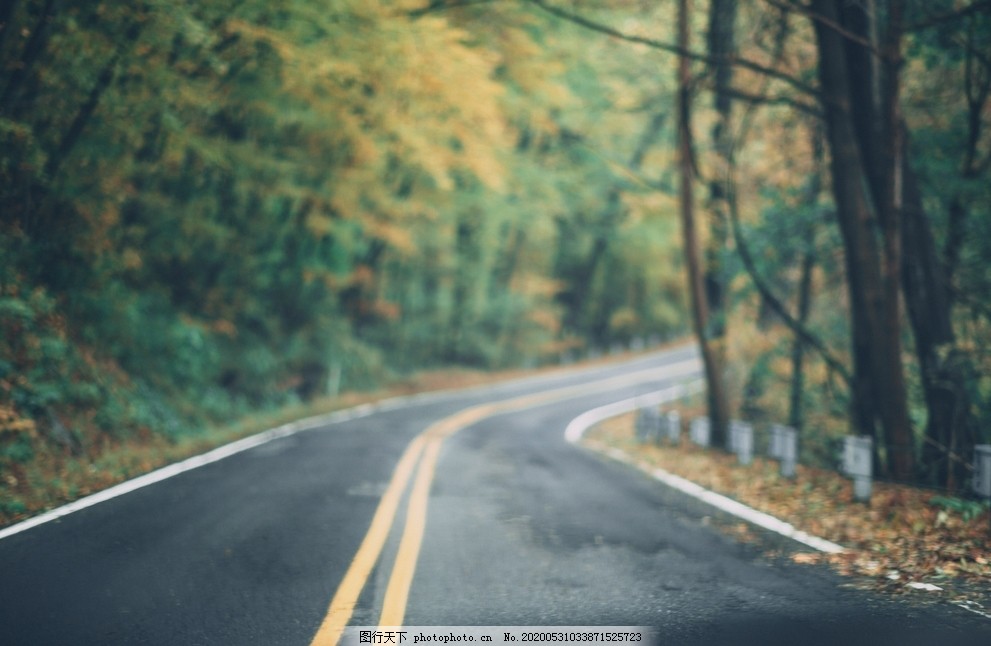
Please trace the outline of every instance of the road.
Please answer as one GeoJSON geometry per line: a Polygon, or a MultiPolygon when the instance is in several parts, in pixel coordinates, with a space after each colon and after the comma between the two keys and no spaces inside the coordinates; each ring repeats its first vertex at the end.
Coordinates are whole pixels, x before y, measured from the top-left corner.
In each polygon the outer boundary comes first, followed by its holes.
{"type": "MultiPolygon", "coordinates": [[[[662,644],[990,644],[991,622],[956,607],[882,598],[849,588],[827,570],[767,557],[758,546],[739,544],[719,529],[721,514],[628,468],[565,442],[562,431],[573,418],[590,408],[680,383],[697,371],[692,350],[681,350],[463,391],[397,401],[263,445],[0,539],[0,645],[213,644],[304,645],[334,641],[343,625],[463,626],[639,625],[656,627],[662,644]]],[[[809,549],[780,538],[779,549],[809,549]]]]}

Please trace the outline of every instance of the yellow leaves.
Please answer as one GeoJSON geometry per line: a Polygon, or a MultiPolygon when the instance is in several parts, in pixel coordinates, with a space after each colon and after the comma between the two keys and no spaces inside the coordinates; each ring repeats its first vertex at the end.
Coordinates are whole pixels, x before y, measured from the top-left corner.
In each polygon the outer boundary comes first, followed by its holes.
{"type": "Polygon", "coordinates": [[[368,304],[369,313],[382,319],[393,321],[397,320],[401,314],[401,307],[396,303],[381,299],[377,299],[368,304]]]}
{"type": "Polygon", "coordinates": [[[822,554],[818,553],[799,552],[792,555],[791,559],[794,563],[806,565],[818,564],[818,563],[822,562],[823,558],[822,554]]]}
{"type": "Polygon", "coordinates": [[[305,222],[306,228],[314,235],[319,238],[327,236],[333,231],[334,225],[334,221],[329,215],[315,211],[311,211],[307,216],[305,222]]]}
{"type": "Polygon", "coordinates": [[[621,333],[635,330],[640,321],[640,318],[636,310],[631,307],[624,307],[615,311],[610,318],[609,324],[610,330],[616,333],[621,333]]]}
{"type": "Polygon", "coordinates": [[[675,218],[677,214],[677,200],[673,195],[660,191],[653,190],[644,192],[627,192],[622,195],[622,201],[629,213],[630,224],[636,224],[643,220],[650,220],[660,218],[675,218]]]}
{"type": "Polygon", "coordinates": [[[550,109],[563,108],[575,100],[571,92],[564,84],[555,80],[565,72],[565,66],[559,61],[549,58],[546,52],[523,29],[507,26],[498,30],[496,37],[501,57],[500,63],[504,77],[519,86],[522,92],[530,97],[537,97],[544,106],[550,109]]]}
{"type": "Polygon", "coordinates": [[[411,227],[379,219],[374,219],[366,223],[365,230],[370,237],[386,243],[391,248],[404,255],[411,255],[417,250],[411,227]]]}
{"type": "MultiPolygon", "coordinates": [[[[991,576],[991,544],[987,539],[987,512],[965,523],[958,514],[943,515],[929,503],[931,492],[902,485],[877,482],[871,506],[853,502],[850,482],[838,473],[800,466],[795,481],[778,478],[776,465],[760,458],[748,467],[737,466],[735,456],[701,449],[684,442],[679,448],[634,443],[633,414],[607,421],[592,430],[587,439],[604,447],[619,448],[629,453],[646,468],[659,467],[786,521],[800,529],[843,545],[846,552],[834,555],[799,553],[789,556],[792,562],[804,565],[828,564],[843,576],[868,577],[867,586],[902,591],[907,587],[933,591],[933,579],[943,588],[962,582],[984,584],[991,576]]],[[[688,409],[682,411],[683,420],[693,416],[688,409]]]]}
{"type": "Polygon", "coordinates": [[[121,253],[121,262],[124,268],[128,270],[136,270],[141,268],[144,264],[140,254],[136,249],[128,247],[121,253]]]}
{"type": "Polygon", "coordinates": [[[562,286],[561,282],[538,274],[521,272],[514,280],[511,286],[514,292],[529,296],[534,296],[551,297],[557,294],[561,290],[562,286]]]}
{"type": "Polygon", "coordinates": [[[4,433],[34,435],[36,431],[36,425],[33,419],[20,416],[14,408],[10,405],[0,404],[0,438],[4,433]]]}
{"type": "MultiPolygon", "coordinates": [[[[498,57],[486,48],[468,44],[471,35],[439,14],[410,19],[407,11],[391,2],[341,2],[309,15],[321,37],[299,38],[290,32],[231,19],[227,28],[253,42],[266,44],[279,58],[278,79],[287,97],[299,102],[326,124],[310,134],[328,142],[313,149],[347,150],[345,161],[348,170],[365,169],[373,172],[362,185],[349,189],[358,193],[389,179],[381,175],[389,163],[420,169],[438,190],[454,190],[454,173],[461,168],[470,172],[491,188],[500,188],[505,180],[499,152],[512,145],[500,104],[503,88],[494,78],[498,57]]],[[[365,202],[357,194],[345,201],[353,208],[365,202]]],[[[403,2],[413,8],[422,7],[422,2],[403,2]]]]}
{"type": "Polygon", "coordinates": [[[527,314],[527,319],[538,326],[552,333],[557,333],[561,327],[560,317],[557,313],[547,309],[539,308],[533,308],[527,314]]]}
{"type": "Polygon", "coordinates": [[[229,338],[236,338],[238,333],[237,327],[231,321],[224,319],[218,319],[210,323],[210,329],[229,338]]]}

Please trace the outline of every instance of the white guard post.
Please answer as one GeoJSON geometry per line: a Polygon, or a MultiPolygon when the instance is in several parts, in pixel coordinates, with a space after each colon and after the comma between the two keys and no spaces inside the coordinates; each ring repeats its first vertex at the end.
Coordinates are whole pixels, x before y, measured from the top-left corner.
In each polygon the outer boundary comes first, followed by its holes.
{"type": "Polygon", "coordinates": [[[656,442],[660,420],[659,413],[654,407],[645,407],[639,409],[635,424],[636,437],[639,443],[656,442]]]}
{"type": "Polygon", "coordinates": [[[871,499],[872,485],[872,472],[873,460],[872,439],[867,436],[845,436],[842,471],[854,479],[854,498],[858,501],[867,502],[871,499]]]}
{"type": "Polygon", "coordinates": [[[975,445],[973,491],[984,498],[991,498],[991,444],[981,444],[975,445]]]}
{"type": "MultiPolygon", "coordinates": [[[[975,446],[973,490],[979,495],[987,499],[991,499],[991,444],[980,444],[975,446]]],[[[991,513],[989,513],[989,531],[991,531],[991,513]]]]}
{"type": "Polygon", "coordinates": [[[679,411],[670,411],[666,414],[667,428],[667,433],[668,441],[674,446],[679,446],[681,438],[681,423],[679,411]]]}
{"type": "Polygon", "coordinates": [[[690,426],[690,438],[692,442],[701,447],[708,447],[710,444],[710,426],[708,417],[703,416],[692,419],[690,426]]]}
{"type": "Polygon", "coordinates": [[[784,425],[774,424],[771,428],[771,439],[769,456],[780,461],[780,472],[783,477],[795,478],[798,454],[797,447],[797,433],[795,429],[784,425]]]}
{"type": "Polygon", "coordinates": [[[741,465],[748,465],[752,462],[753,456],[753,427],[747,423],[733,420],[730,426],[730,450],[736,454],[741,465]]]}

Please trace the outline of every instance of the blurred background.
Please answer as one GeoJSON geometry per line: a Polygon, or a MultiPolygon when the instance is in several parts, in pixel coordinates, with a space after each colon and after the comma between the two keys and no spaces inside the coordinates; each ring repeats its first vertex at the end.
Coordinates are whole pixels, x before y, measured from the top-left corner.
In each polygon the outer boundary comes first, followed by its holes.
{"type": "Polygon", "coordinates": [[[0,8],[0,522],[156,466],[170,450],[190,452],[234,420],[383,387],[423,370],[533,368],[695,335],[704,348],[715,437],[731,416],[789,423],[802,431],[805,457],[831,461],[836,437],[852,432],[877,436],[877,468],[890,477],[958,491],[969,482],[972,446],[986,441],[991,410],[991,222],[989,109],[991,21],[988,2],[814,2],[811,9],[784,1],[727,2],[395,0],[185,1],[9,0],[0,8]]]}

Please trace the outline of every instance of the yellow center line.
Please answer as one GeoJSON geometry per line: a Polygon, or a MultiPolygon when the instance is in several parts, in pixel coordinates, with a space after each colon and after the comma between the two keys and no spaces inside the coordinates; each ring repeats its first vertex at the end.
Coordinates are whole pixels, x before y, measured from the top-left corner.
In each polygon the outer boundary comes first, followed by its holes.
{"type": "Polygon", "coordinates": [[[668,366],[644,370],[598,381],[471,407],[433,423],[413,440],[402,456],[365,537],[331,603],[327,614],[310,646],[336,646],[352,615],[360,594],[380,555],[395,518],[400,499],[419,459],[420,463],[407,506],[406,523],[388,585],[379,622],[379,626],[401,626],[425,528],[430,488],[432,484],[441,446],[446,439],[458,431],[495,414],[521,410],[662,377],[673,378],[687,376],[699,370],[699,360],[692,359],[668,366]]]}
{"type": "Polygon", "coordinates": [[[393,522],[402,494],[412,474],[425,442],[423,436],[417,436],[408,446],[401,457],[390,482],[379,503],[368,531],[330,604],[327,614],[312,642],[313,645],[336,645],[344,628],[350,619],[361,591],[381,552],[393,522]]]}
{"type": "Polygon", "coordinates": [[[402,626],[409,592],[416,567],[417,559],[425,530],[429,494],[443,439],[433,439],[429,444],[424,453],[410,497],[407,513],[407,520],[398,550],[398,555],[386,591],[378,626],[402,626]]]}

